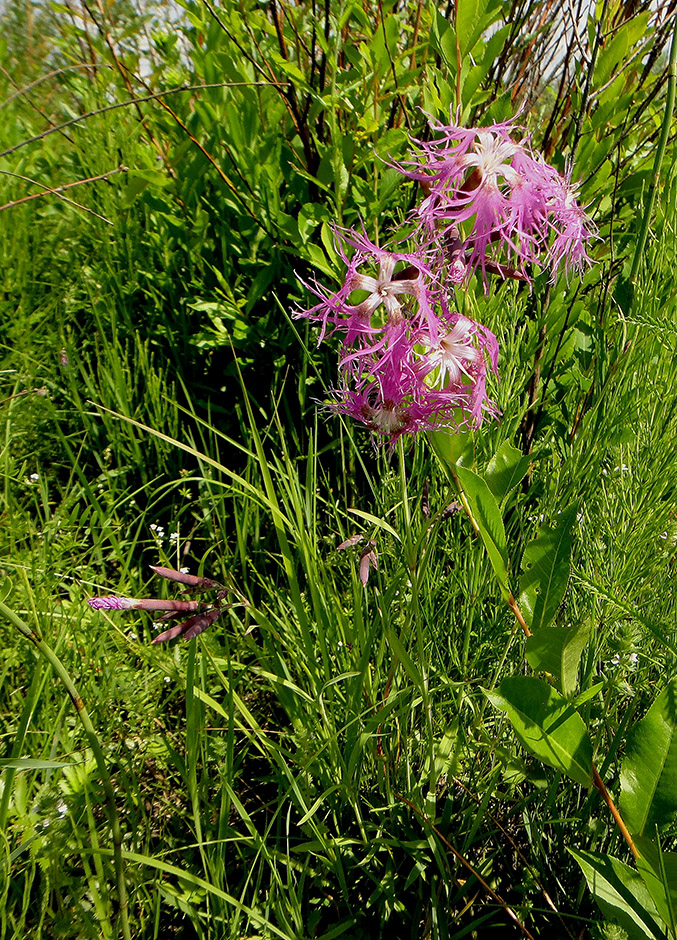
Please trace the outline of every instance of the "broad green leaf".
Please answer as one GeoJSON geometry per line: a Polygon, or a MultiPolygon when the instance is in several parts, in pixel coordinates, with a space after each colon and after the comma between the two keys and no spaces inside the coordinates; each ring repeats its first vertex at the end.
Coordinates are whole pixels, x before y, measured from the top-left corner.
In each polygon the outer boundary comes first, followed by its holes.
{"type": "Polygon", "coordinates": [[[455,471],[476,522],[496,576],[504,596],[509,595],[508,576],[508,557],[504,526],[498,503],[484,480],[467,468],[456,464],[455,471]]]}
{"type": "Polygon", "coordinates": [[[655,903],[661,917],[673,931],[677,926],[677,853],[660,851],[657,845],[650,838],[637,836],[634,841],[641,856],[637,861],[637,867],[652,898],[655,903]]]}
{"type": "Polygon", "coordinates": [[[590,621],[584,620],[572,627],[559,627],[553,626],[541,628],[526,640],[526,658],[533,670],[549,672],[559,680],[561,690],[568,699],[576,692],[579,666],[581,655],[588,641],[592,625],[590,621]]]}
{"type": "Polygon", "coordinates": [[[436,454],[446,466],[452,468],[459,464],[471,467],[474,457],[474,437],[471,431],[460,430],[456,432],[442,430],[428,432],[428,438],[436,454]]]}
{"type": "Polygon", "coordinates": [[[592,784],[592,745],[584,723],[574,708],[551,686],[537,678],[520,676],[504,679],[497,692],[485,692],[493,705],[507,713],[520,742],[526,750],[546,764],[564,773],[577,782],[589,788],[592,784]]]}
{"type": "Polygon", "coordinates": [[[530,458],[509,443],[504,442],[489,463],[484,477],[490,489],[500,503],[511,490],[519,484],[526,474],[529,468],[530,458]]]}
{"type": "Polygon", "coordinates": [[[565,593],[570,574],[571,530],[576,513],[576,506],[571,506],[559,515],[556,527],[541,526],[537,538],[527,545],[522,561],[522,575],[520,579],[520,591],[519,604],[529,625],[534,632],[552,623],[565,593]]]}
{"type": "Polygon", "coordinates": [[[669,824],[677,814],[677,679],[673,679],[658,697],[643,719],[633,727],[628,737],[625,756],[621,768],[621,790],[619,809],[630,831],[640,835],[653,832],[655,826],[663,827],[669,824]]]}
{"type": "Polygon", "coordinates": [[[621,926],[627,933],[630,940],[658,940],[665,936],[656,907],[639,873],[619,860],[605,854],[568,849],[570,853],[581,867],[591,892],[605,917],[621,926]]]}
{"type": "Polygon", "coordinates": [[[456,50],[455,33],[448,21],[439,11],[435,10],[433,17],[431,33],[431,44],[435,50],[441,57],[444,63],[454,76],[457,69],[456,50]]]}

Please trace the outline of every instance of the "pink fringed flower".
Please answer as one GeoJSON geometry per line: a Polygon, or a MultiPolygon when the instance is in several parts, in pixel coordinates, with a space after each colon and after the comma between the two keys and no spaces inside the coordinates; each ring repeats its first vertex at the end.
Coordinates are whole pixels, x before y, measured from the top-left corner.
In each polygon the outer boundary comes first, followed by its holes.
{"type": "Polygon", "coordinates": [[[433,141],[413,141],[417,152],[414,159],[397,166],[405,175],[420,182],[426,196],[415,212],[419,236],[423,243],[436,248],[442,265],[448,246],[444,243],[448,233],[464,233],[465,261],[469,270],[481,269],[485,284],[488,271],[529,279],[529,265],[549,266],[554,279],[563,260],[568,274],[571,269],[580,270],[590,262],[586,246],[593,236],[592,224],[577,202],[569,173],[565,179],[532,150],[528,135],[516,142],[511,135],[522,130],[508,121],[485,128],[464,128],[453,123],[447,126],[431,119],[430,126],[439,135],[433,141]]]}

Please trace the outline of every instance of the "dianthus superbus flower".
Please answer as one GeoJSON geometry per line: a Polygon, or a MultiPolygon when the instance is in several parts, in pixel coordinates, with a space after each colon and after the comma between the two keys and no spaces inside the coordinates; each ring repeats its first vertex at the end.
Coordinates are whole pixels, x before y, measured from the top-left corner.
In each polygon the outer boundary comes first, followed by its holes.
{"type": "Polygon", "coordinates": [[[336,230],[347,269],[343,286],[332,295],[316,285],[312,289],[322,302],[296,315],[318,321],[321,325],[320,342],[330,325],[345,336],[339,355],[340,386],[332,392],[330,408],[364,423],[374,433],[391,441],[402,435],[443,426],[478,425],[485,413],[496,413],[486,394],[486,358],[494,372],[497,367],[497,346],[494,335],[468,320],[449,313],[443,289],[424,256],[390,252],[373,244],[362,234],[336,230]],[[367,292],[366,298],[354,297],[356,290],[367,292]],[[355,252],[349,259],[346,248],[352,246],[355,252]],[[397,266],[401,261],[407,265],[398,273],[397,266]]]}
{"type": "Polygon", "coordinates": [[[532,149],[529,138],[511,120],[484,128],[464,128],[453,123],[446,125],[432,119],[429,124],[437,136],[431,141],[414,140],[415,156],[396,166],[405,176],[420,181],[425,197],[415,211],[418,236],[423,243],[444,254],[446,234],[462,232],[465,240],[465,261],[469,270],[480,269],[485,283],[487,272],[503,264],[512,267],[523,277],[528,278],[530,265],[550,268],[553,279],[564,260],[567,273],[573,269],[580,271],[590,260],[587,254],[587,244],[593,236],[592,224],[576,200],[576,192],[569,173],[563,177],[532,149]],[[521,135],[519,141],[512,138],[517,132],[521,135]]]}

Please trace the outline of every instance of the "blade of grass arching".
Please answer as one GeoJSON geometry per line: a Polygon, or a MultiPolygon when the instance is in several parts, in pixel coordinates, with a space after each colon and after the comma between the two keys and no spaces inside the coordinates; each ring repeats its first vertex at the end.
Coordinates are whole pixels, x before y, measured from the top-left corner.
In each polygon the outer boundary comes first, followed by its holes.
{"type": "Polygon", "coordinates": [[[102,411],[107,412],[119,419],[130,423],[142,430],[171,444],[196,458],[200,462],[207,464],[237,483],[241,488],[269,511],[276,526],[290,526],[289,521],[282,514],[276,501],[272,501],[260,490],[240,475],[231,470],[219,462],[200,452],[197,449],[136,420],[111,410],[95,402],[90,403],[102,411]]]}
{"type": "MultiPolygon", "coordinates": [[[[282,556],[284,569],[289,585],[304,645],[309,669],[317,684],[317,664],[309,622],[301,592],[295,559],[284,526],[280,521],[281,513],[279,507],[279,503],[268,465],[268,460],[266,456],[250,402],[238,364],[235,358],[250,430],[252,435],[268,502],[276,510],[273,514],[273,521],[282,556]]],[[[291,523],[288,529],[293,530],[291,523]]]]}
{"type": "Polygon", "coordinates": [[[48,662],[63,684],[73,704],[95,758],[106,796],[106,803],[112,836],[118,898],[120,923],[124,940],[131,940],[128,913],[128,905],[123,863],[122,844],[122,835],[117,811],[115,793],[104,754],[84,703],[62,662],[48,644],[39,636],[6,605],[0,601],[0,613],[27,639],[34,644],[38,651],[48,662]]]}
{"type": "MultiPolygon", "coordinates": [[[[10,753],[10,758],[17,761],[23,751],[27,731],[39,699],[50,672],[49,668],[45,669],[41,668],[41,660],[37,658],[30,685],[26,694],[21,715],[10,753]]],[[[0,832],[5,832],[9,802],[11,797],[13,780],[18,767],[5,764],[2,797],[0,801],[0,832]]]]}
{"type": "Polygon", "coordinates": [[[198,687],[196,681],[196,662],[198,643],[190,643],[187,656],[185,693],[186,699],[186,729],[185,733],[186,747],[186,764],[188,793],[191,805],[197,843],[199,847],[204,870],[206,871],[206,861],[203,847],[203,841],[200,806],[197,782],[197,772],[201,751],[201,741],[203,730],[203,711],[199,697],[195,692],[198,687]]]}
{"type": "Polygon", "coordinates": [[[208,881],[178,867],[167,863],[157,858],[133,852],[123,851],[123,859],[145,866],[174,877],[189,888],[195,889],[220,900],[224,901],[242,915],[245,915],[249,923],[265,929],[281,940],[296,940],[296,936],[292,933],[285,932],[259,911],[248,906],[230,894],[217,887],[208,881]]]}

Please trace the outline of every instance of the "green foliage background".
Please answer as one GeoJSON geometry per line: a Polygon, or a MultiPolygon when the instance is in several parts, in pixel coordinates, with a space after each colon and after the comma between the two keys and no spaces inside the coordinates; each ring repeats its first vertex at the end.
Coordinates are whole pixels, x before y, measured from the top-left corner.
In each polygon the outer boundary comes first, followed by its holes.
{"type": "MultiPolygon", "coordinates": [[[[435,454],[419,441],[399,457],[375,450],[365,433],[317,410],[334,380],[335,350],[290,316],[310,301],[302,280],[336,284],[342,273],[329,226],[363,226],[384,243],[419,196],[388,163],[406,157],[410,138],[428,134],[426,114],[482,125],[520,113],[536,145],[563,173],[570,166],[598,227],[594,266],[581,283],[494,284],[488,297],[473,283],[463,302],[501,341],[500,381],[493,390],[504,416],[475,435],[475,467],[482,473],[502,444],[517,446],[529,457],[529,476],[501,499],[511,579],[540,523],[572,517],[572,574],[556,626],[585,624],[581,665],[562,692],[578,696],[603,779],[617,792],[627,732],[674,675],[676,241],[674,124],[658,178],[653,161],[669,95],[667,57],[676,3],[598,2],[573,34],[549,4],[527,0],[460,0],[456,3],[242,2],[136,5],[8,2],[0,16],[0,563],[3,600],[57,651],[89,709],[115,787],[134,937],[459,937],[513,923],[497,893],[533,935],[603,935],[605,929],[569,849],[626,856],[597,795],[529,757],[483,693],[524,674],[524,649],[481,546],[463,517],[440,515],[454,497],[435,454]],[[151,647],[152,624],[132,614],[116,621],[85,606],[93,592],[152,597],[163,590],[146,566],[161,563],[232,579],[250,602],[191,646],[151,647]],[[335,547],[356,532],[377,543],[379,566],[363,590],[354,556],[335,547]],[[630,277],[645,206],[654,188],[657,199],[638,275],[630,277]]],[[[0,707],[3,745],[1,929],[5,937],[115,937],[120,932],[105,796],[97,767],[67,695],[44,660],[3,620],[0,707]]],[[[665,851],[676,848],[673,821],[661,831],[665,851]]]]}

